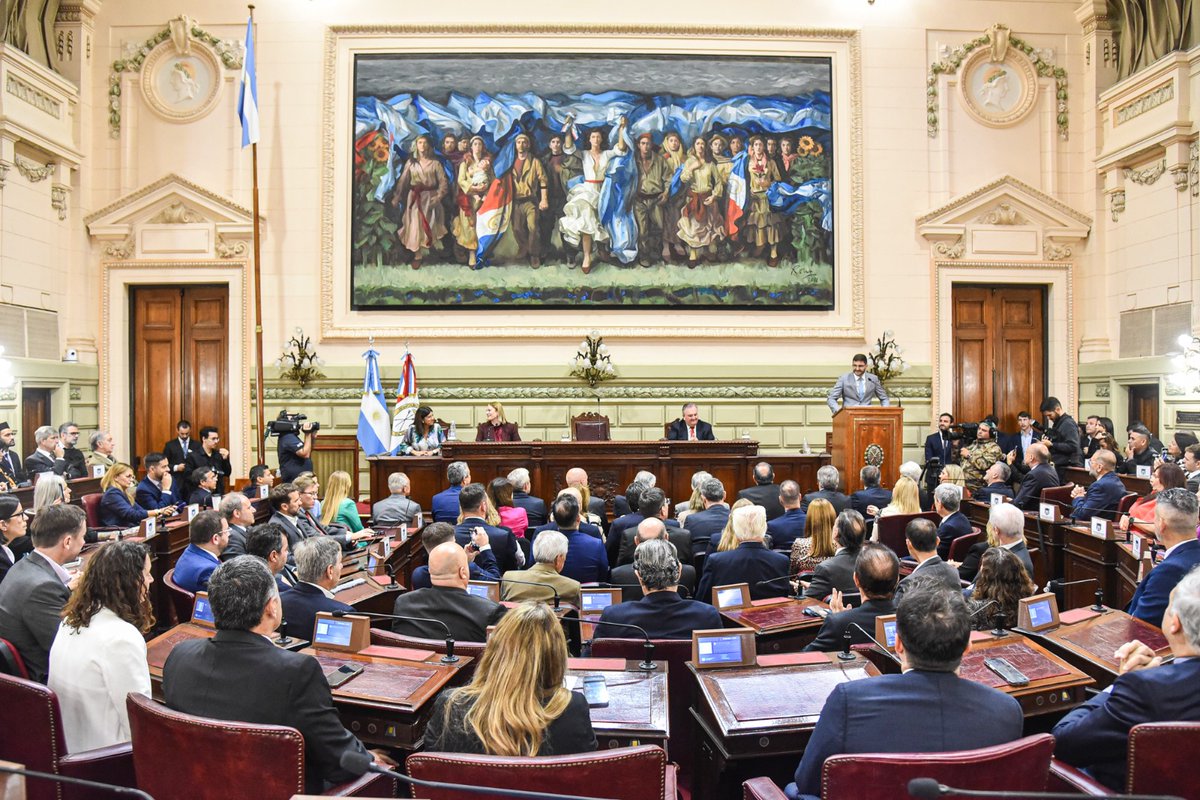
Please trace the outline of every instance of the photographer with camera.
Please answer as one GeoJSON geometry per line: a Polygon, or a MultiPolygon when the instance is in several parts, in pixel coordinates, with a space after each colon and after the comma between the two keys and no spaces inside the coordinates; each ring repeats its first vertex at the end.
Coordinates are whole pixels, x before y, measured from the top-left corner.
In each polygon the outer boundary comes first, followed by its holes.
{"type": "Polygon", "coordinates": [[[282,411],[277,419],[270,424],[269,432],[279,436],[277,450],[279,465],[278,475],[282,482],[293,482],[301,473],[314,471],[311,454],[319,427],[318,422],[305,422],[306,416],[302,414],[292,414],[282,411]],[[301,432],[305,435],[303,440],[300,436],[301,432]]]}

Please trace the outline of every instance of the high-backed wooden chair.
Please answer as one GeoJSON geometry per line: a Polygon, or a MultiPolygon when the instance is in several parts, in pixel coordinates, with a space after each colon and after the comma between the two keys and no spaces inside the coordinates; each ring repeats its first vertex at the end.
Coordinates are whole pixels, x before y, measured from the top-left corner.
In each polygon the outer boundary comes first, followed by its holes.
{"type": "Polygon", "coordinates": [[[174,568],[170,568],[163,577],[163,583],[167,587],[172,611],[175,618],[171,624],[177,624],[190,620],[195,600],[195,595],[177,584],[174,580],[174,568]]]}
{"type": "Polygon", "coordinates": [[[877,533],[877,540],[892,549],[900,558],[908,555],[905,539],[905,531],[908,523],[916,519],[929,519],[936,525],[941,519],[935,512],[923,512],[916,514],[899,514],[880,517],[875,520],[875,529],[877,533]]]}
{"type": "Polygon", "coordinates": [[[571,420],[571,427],[573,439],[577,441],[607,441],[611,440],[610,429],[610,421],[608,417],[595,412],[586,412],[573,416],[571,420]]]}

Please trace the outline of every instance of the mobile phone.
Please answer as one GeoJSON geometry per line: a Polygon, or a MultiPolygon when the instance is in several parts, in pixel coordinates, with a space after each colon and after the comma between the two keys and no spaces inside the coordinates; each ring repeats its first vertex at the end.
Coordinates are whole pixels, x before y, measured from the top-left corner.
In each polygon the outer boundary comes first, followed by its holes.
{"type": "Polygon", "coordinates": [[[330,688],[335,688],[340,686],[365,670],[362,664],[344,664],[335,671],[326,676],[330,688]]]}
{"type": "Polygon", "coordinates": [[[590,708],[602,708],[609,706],[609,694],[607,689],[606,678],[602,675],[588,675],[584,677],[583,686],[583,693],[590,708]]]}

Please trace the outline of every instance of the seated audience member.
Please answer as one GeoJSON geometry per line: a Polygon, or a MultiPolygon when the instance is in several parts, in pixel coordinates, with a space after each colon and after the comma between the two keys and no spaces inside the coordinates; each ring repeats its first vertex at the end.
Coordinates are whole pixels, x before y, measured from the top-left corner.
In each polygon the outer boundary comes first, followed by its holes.
{"type": "Polygon", "coordinates": [[[1088,521],[1094,516],[1103,516],[1108,519],[1114,519],[1117,506],[1126,492],[1124,485],[1115,473],[1115,456],[1109,451],[1101,449],[1089,460],[1089,473],[1096,478],[1088,487],[1077,486],[1071,491],[1072,507],[1071,518],[1077,521],[1088,521]]]}
{"type": "Polygon", "coordinates": [[[506,572],[501,578],[501,600],[514,602],[529,601],[553,602],[556,592],[560,601],[577,607],[581,607],[581,594],[579,582],[561,574],[566,560],[568,545],[566,537],[559,531],[545,531],[532,546],[534,563],[530,569],[506,572]]]}
{"type": "Polygon", "coordinates": [[[128,464],[116,463],[107,472],[101,480],[102,497],[99,509],[100,522],[102,527],[126,528],[138,526],[142,520],[150,516],[172,515],[174,507],[147,510],[134,503],[134,471],[128,464]]]}
{"type": "Polygon", "coordinates": [[[468,465],[461,461],[454,461],[447,466],[447,474],[448,488],[434,495],[431,502],[431,513],[433,521],[457,524],[460,509],[458,496],[464,486],[470,483],[470,473],[468,465]]]}
{"type": "Polygon", "coordinates": [[[588,474],[583,468],[575,467],[567,470],[564,479],[567,488],[575,488],[580,492],[582,499],[581,508],[587,508],[587,516],[590,523],[601,527],[605,524],[607,512],[604,499],[592,494],[588,482],[588,474]]]}
{"type": "Polygon", "coordinates": [[[830,652],[843,650],[845,634],[850,633],[852,643],[866,643],[870,641],[863,632],[851,627],[852,622],[874,635],[876,617],[895,613],[894,599],[899,575],[899,560],[889,547],[875,542],[866,542],[857,554],[853,579],[861,600],[852,606],[843,602],[842,594],[835,589],[832,593],[829,615],[825,619],[814,641],[803,649],[814,652],[830,652]]]}
{"type": "Polygon", "coordinates": [[[366,754],[363,744],[341,725],[328,684],[317,659],[277,647],[270,641],[282,618],[281,602],[273,576],[260,559],[243,555],[223,564],[213,573],[208,592],[216,629],[216,636],[182,642],[171,651],[163,667],[163,690],[166,706],[183,713],[220,720],[287,726],[297,729],[304,740],[306,793],[319,793],[330,787],[359,777],[340,766],[348,753],[366,754]]]}
{"type": "Polygon", "coordinates": [[[484,412],[486,420],[478,425],[476,442],[517,442],[521,441],[516,423],[507,421],[502,404],[496,400],[486,406],[484,412]]]}
{"type": "MultiPolygon", "coordinates": [[[[1128,431],[1128,444],[1125,450],[1125,460],[1120,470],[1123,474],[1136,475],[1138,467],[1153,467],[1155,460],[1159,458],[1159,454],[1151,445],[1151,432],[1143,426],[1137,424],[1128,431]]],[[[28,468],[29,458],[26,462],[28,468]]]]}
{"type": "Polygon", "coordinates": [[[378,529],[415,525],[421,526],[421,508],[416,502],[410,499],[411,481],[404,472],[396,472],[389,475],[388,480],[389,496],[373,504],[372,509],[372,523],[378,529]]]}
{"type": "Polygon", "coordinates": [[[20,655],[32,680],[46,682],[50,650],[58,630],[62,611],[70,596],[70,585],[73,579],[63,565],[75,560],[82,551],[86,522],[83,510],[70,504],[47,507],[34,520],[32,526],[33,551],[10,568],[0,587],[0,637],[8,640],[20,655]]]}
{"type": "MultiPolygon", "coordinates": [[[[606,621],[641,626],[652,639],[689,639],[694,630],[716,629],[722,626],[720,614],[708,603],[683,598],[678,590],[682,568],[672,543],[660,538],[651,538],[638,546],[632,567],[642,596],[634,601],[623,595],[624,601],[604,609],[592,639],[637,637],[635,632],[615,626],[605,626],[606,621]]],[[[647,520],[644,524],[653,526],[654,520],[647,520]]]]}
{"type": "Polygon", "coordinates": [[[507,528],[517,537],[524,538],[526,531],[530,526],[527,510],[514,506],[513,493],[513,484],[506,478],[495,478],[487,485],[486,490],[490,504],[496,509],[500,520],[500,526],[507,528]]]}
{"type": "Polygon", "coordinates": [[[755,486],[740,490],[737,495],[739,499],[748,499],[756,505],[763,507],[766,511],[768,521],[773,520],[783,515],[784,509],[779,498],[779,486],[774,483],[774,474],[771,465],[766,462],[760,462],[755,465],[753,472],[755,486]]]}
{"type": "MultiPolygon", "coordinates": [[[[351,550],[358,540],[372,536],[374,532],[362,527],[360,519],[358,531],[351,531],[336,518],[340,509],[344,509],[344,501],[348,499],[343,493],[349,491],[349,475],[343,472],[337,482],[338,490],[336,494],[331,487],[324,510],[318,506],[319,485],[315,477],[309,473],[302,474],[296,478],[294,485],[298,491],[299,505],[297,525],[302,535],[306,538],[316,536],[328,536],[336,540],[344,550],[351,550]],[[331,519],[330,523],[322,522],[325,518],[331,519]]],[[[357,518],[357,509],[352,512],[357,518]]]]}
{"type": "MultiPolygon", "coordinates": [[[[546,524],[548,520],[547,508],[544,500],[530,495],[531,481],[529,471],[524,468],[518,468],[511,471],[507,477],[513,488],[512,503],[515,507],[525,510],[529,527],[538,527],[546,524]]],[[[580,507],[586,510],[589,505],[585,504],[580,507]]]]}
{"type": "Polygon", "coordinates": [[[853,576],[858,553],[862,546],[865,538],[865,520],[856,512],[848,510],[840,513],[834,523],[835,539],[838,549],[832,557],[823,561],[815,566],[812,579],[805,592],[805,596],[823,600],[836,589],[844,594],[856,592],[853,576]]]}
{"type": "Polygon", "coordinates": [[[604,542],[579,530],[579,501],[573,493],[563,493],[554,501],[552,512],[558,531],[566,537],[568,544],[567,557],[560,573],[580,583],[608,581],[610,570],[607,552],[604,542]]]}
{"type": "Polygon", "coordinates": [[[653,486],[653,482],[646,482],[636,477],[628,486],[624,495],[617,495],[614,499],[614,518],[606,533],[606,545],[610,561],[615,561],[619,552],[619,545],[625,530],[629,528],[634,528],[644,519],[638,511],[641,493],[653,486]]]}
{"type": "MultiPolygon", "coordinates": [[[[906,477],[913,481],[918,487],[918,493],[920,508],[921,511],[932,511],[932,497],[930,493],[923,484],[922,479],[922,470],[920,465],[912,461],[908,461],[901,464],[898,471],[901,477],[906,477]]],[[[893,493],[893,505],[895,502],[895,498],[893,493]]]]}
{"type": "Polygon", "coordinates": [[[1143,530],[1152,530],[1155,517],[1155,509],[1158,494],[1167,488],[1187,488],[1187,477],[1182,467],[1171,463],[1160,464],[1152,473],[1150,479],[1151,493],[1136,500],[1127,513],[1120,518],[1119,527],[1123,530],[1129,530],[1131,524],[1142,523],[1143,530]]]}
{"type": "Polygon", "coordinates": [[[691,480],[692,493],[688,500],[676,504],[673,514],[682,526],[687,516],[695,512],[703,511],[705,507],[701,487],[704,482],[713,476],[703,469],[693,473],[691,480]]]}
{"type": "Polygon", "coordinates": [[[860,471],[860,479],[864,488],[852,494],[850,500],[850,507],[865,517],[870,515],[868,509],[872,507],[878,508],[888,505],[892,498],[892,492],[880,486],[881,475],[878,467],[871,465],[866,465],[860,471]]]}
{"type": "Polygon", "coordinates": [[[901,596],[919,582],[929,580],[948,589],[960,590],[961,586],[958,571],[951,565],[942,560],[937,554],[937,529],[933,521],[924,518],[911,520],[907,525],[905,531],[906,547],[909,554],[917,563],[913,571],[900,582],[897,588],[895,599],[898,603],[901,596]]]}
{"type": "Polygon", "coordinates": [[[326,537],[313,537],[303,541],[297,546],[294,557],[298,582],[290,591],[281,594],[283,620],[288,624],[287,634],[309,641],[313,640],[315,617],[318,612],[353,611],[353,607],[337,600],[332,591],[338,584],[341,570],[341,547],[337,542],[326,537]]]}
{"type": "Polygon", "coordinates": [[[14,543],[19,539],[28,544],[30,538],[27,534],[27,518],[17,497],[10,494],[0,494],[0,582],[2,582],[9,571],[20,557],[26,554],[32,547],[18,554],[13,548],[14,543]]]}
{"type": "Polygon", "coordinates": [[[707,552],[710,537],[723,531],[728,522],[731,510],[726,501],[726,491],[722,482],[713,476],[701,482],[700,490],[703,506],[703,510],[691,512],[687,518],[689,531],[691,532],[694,553],[707,552]]]}
{"type": "Polygon", "coordinates": [[[794,574],[814,571],[817,565],[834,556],[838,550],[833,530],[837,515],[831,503],[823,499],[817,499],[810,504],[807,512],[804,536],[796,539],[791,549],[789,574],[794,574]]]}
{"type": "Polygon", "coordinates": [[[436,699],[425,733],[425,750],[433,752],[454,752],[509,756],[559,756],[592,751],[598,748],[587,702],[582,693],[566,689],[564,681],[568,656],[567,642],[561,625],[550,608],[540,603],[525,603],[512,610],[497,625],[469,685],[443,692],[436,699]]]}
{"type": "Polygon", "coordinates": [[[286,482],[273,487],[268,497],[268,501],[274,511],[268,522],[279,526],[285,533],[289,541],[289,549],[293,550],[307,536],[299,528],[299,516],[301,512],[299,491],[294,483],[286,482]]]}
{"type": "Polygon", "coordinates": [[[275,482],[275,475],[269,466],[265,464],[256,464],[249,470],[249,485],[246,491],[247,496],[254,498],[266,497],[275,482]],[[266,493],[261,493],[261,487],[266,487],[266,493]]]}
{"type": "MultiPolygon", "coordinates": [[[[636,512],[637,504],[636,498],[629,498],[625,495],[617,494],[613,500],[614,517],[618,518],[636,512]]],[[[639,470],[635,475],[633,482],[639,484],[640,489],[656,486],[656,477],[652,472],[645,470],[639,470]]]]}
{"type": "Polygon", "coordinates": [[[1022,737],[1023,717],[1019,702],[1002,691],[957,676],[957,669],[970,641],[970,621],[966,604],[959,592],[923,584],[908,591],[897,606],[896,654],[901,659],[902,673],[839,683],[829,695],[795,774],[795,783],[787,785],[784,793],[791,799],[820,796],[822,768],[827,757],[837,754],[895,752],[944,752],[981,748],[1010,742],[1022,737]]]}
{"type": "MultiPolygon", "coordinates": [[[[402,594],[396,599],[393,610],[394,615],[439,620],[449,627],[451,636],[457,641],[482,642],[487,641],[486,630],[504,615],[506,607],[489,599],[469,594],[466,590],[470,578],[466,551],[458,543],[448,542],[437,546],[429,553],[429,573],[432,586],[402,594]]],[[[442,640],[446,635],[443,626],[420,620],[393,620],[393,631],[402,635],[442,640]]]]}
{"type": "Polygon", "coordinates": [[[1160,544],[1167,548],[1165,557],[1139,584],[1127,609],[1128,614],[1162,628],[1163,614],[1168,604],[1171,591],[1200,561],[1200,541],[1196,537],[1198,510],[1197,495],[1184,489],[1174,488],[1159,493],[1155,513],[1155,533],[1160,544]]]}
{"type": "Polygon", "coordinates": [[[960,462],[966,487],[973,493],[985,485],[984,475],[991,466],[1005,458],[995,438],[993,426],[988,420],[979,422],[975,441],[960,449],[960,462]]]}
{"type": "MultiPolygon", "coordinates": [[[[470,545],[465,549],[469,560],[469,579],[475,581],[499,581],[500,575],[487,533],[483,531],[474,531],[471,537],[470,545]]],[[[440,544],[455,541],[455,528],[447,523],[432,523],[424,528],[421,533],[422,546],[428,554],[440,544]]],[[[432,585],[429,575],[429,567],[423,564],[414,569],[411,579],[412,589],[428,588],[432,585]]]]}
{"type": "Polygon", "coordinates": [[[917,514],[922,512],[919,487],[913,479],[902,475],[897,481],[888,503],[884,507],[880,508],[874,505],[868,505],[866,511],[869,516],[884,517],[899,514],[917,514]]]}
{"type": "Polygon", "coordinates": [[[220,564],[220,556],[229,543],[229,534],[226,520],[216,511],[202,511],[191,521],[189,531],[189,545],[180,556],[174,568],[173,580],[180,588],[193,593],[206,590],[210,576],[220,564]]]}
{"type": "Polygon", "coordinates": [[[982,554],[978,574],[970,592],[969,609],[972,614],[972,625],[975,630],[989,630],[998,624],[1007,629],[1016,625],[1019,601],[1035,593],[1037,589],[1029,574],[1015,554],[1001,547],[991,547],[982,554]],[[1004,618],[998,623],[998,617],[1004,618]]]}
{"type": "Polygon", "coordinates": [[[1200,442],[1194,434],[1188,431],[1176,431],[1166,444],[1167,455],[1171,458],[1162,457],[1164,461],[1169,461],[1177,464],[1182,463],[1184,454],[1187,448],[1200,442]]]}
{"type": "Polygon", "coordinates": [[[1123,451],[1117,443],[1115,437],[1110,433],[1104,430],[1098,438],[1099,449],[1106,450],[1114,454],[1116,469],[1119,473],[1125,465],[1125,456],[1123,451]]]}
{"type": "Polygon", "coordinates": [[[67,463],[64,457],[64,449],[57,429],[51,426],[41,426],[36,429],[34,434],[36,449],[25,458],[24,465],[25,472],[31,476],[39,473],[50,472],[61,475],[66,471],[67,463]]]}
{"type": "Polygon", "coordinates": [[[781,516],[768,521],[767,531],[771,538],[772,549],[790,552],[796,540],[805,537],[806,515],[801,508],[802,495],[798,483],[787,479],[779,485],[779,500],[784,510],[781,516]]]}
{"type": "Polygon", "coordinates": [[[752,501],[746,498],[740,498],[732,505],[730,515],[723,530],[718,534],[713,534],[709,541],[708,548],[708,553],[724,552],[736,549],[739,543],[735,531],[733,523],[733,512],[741,508],[749,507],[754,505],[752,501]]]}
{"type": "Polygon", "coordinates": [[[179,501],[173,489],[174,482],[167,459],[162,453],[153,452],[144,457],[143,464],[146,470],[146,475],[137,485],[135,493],[135,503],[146,510],[174,507],[179,501]]]}
{"type": "Polygon", "coordinates": [[[344,471],[336,471],[330,474],[321,519],[322,525],[327,528],[332,525],[341,525],[353,533],[358,533],[365,530],[355,499],[352,495],[353,489],[350,474],[344,471]]]}
{"type": "Polygon", "coordinates": [[[960,498],[971,498],[971,493],[966,484],[965,475],[961,466],[957,464],[949,464],[944,466],[939,475],[938,485],[947,484],[958,487],[960,498]]]}
{"type": "Polygon", "coordinates": [[[980,559],[985,551],[991,547],[999,547],[1012,552],[1019,559],[1030,579],[1034,574],[1034,566],[1024,538],[1025,516],[1011,504],[1003,504],[989,508],[989,521],[987,527],[987,540],[972,545],[962,563],[957,565],[958,576],[961,580],[974,581],[979,569],[980,559]]]}
{"type": "Polygon", "coordinates": [[[1058,473],[1050,462],[1049,449],[1042,442],[1035,442],[1024,453],[1025,464],[1028,468],[1021,481],[1012,504],[1023,511],[1036,511],[1039,507],[1042,491],[1047,488],[1053,488],[1061,485],[1058,473]]]}
{"type": "MultiPolygon", "coordinates": [[[[615,567],[611,571],[609,581],[622,589],[622,597],[624,601],[639,600],[643,594],[632,562],[615,567]]],[[[673,529],[666,528],[661,519],[653,518],[644,520],[638,525],[634,539],[635,562],[637,549],[644,542],[655,540],[671,541],[669,534],[673,529]]],[[[697,577],[695,568],[681,560],[681,573],[678,583],[684,590],[680,593],[685,597],[693,597],[696,589],[697,577]]],[[[675,554],[678,558],[678,547],[675,554]]]]}
{"type": "Polygon", "coordinates": [[[152,579],[149,552],[143,544],[119,540],[98,549],[87,562],[76,588],[63,611],[63,617],[49,655],[49,688],[57,694],[68,753],[74,753],[131,741],[126,702],[127,694],[152,695],[145,636],[153,628],[154,620],[148,594],[152,579]]]}
{"type": "Polygon", "coordinates": [[[283,527],[274,523],[268,522],[255,526],[249,530],[246,540],[246,554],[255,556],[265,561],[275,578],[278,590],[281,594],[291,589],[299,582],[294,569],[289,563],[292,559],[287,534],[283,527]]]}
{"type": "Polygon", "coordinates": [[[697,592],[697,599],[703,602],[712,602],[712,588],[719,586],[748,582],[752,599],[788,596],[791,589],[786,579],[789,562],[787,556],[767,549],[763,541],[766,531],[766,511],[760,506],[752,505],[734,510],[731,515],[733,531],[739,545],[735,549],[724,552],[710,552],[706,559],[697,592]],[[765,584],[761,581],[773,581],[765,584]]]}
{"type": "MultiPolygon", "coordinates": [[[[642,492],[639,498],[639,512],[643,521],[650,519],[659,519],[668,529],[669,539],[677,547],[677,554],[681,561],[691,562],[693,553],[692,533],[679,527],[676,522],[667,517],[669,510],[664,492],[655,486],[642,492]]],[[[636,526],[632,528],[626,528],[619,544],[618,565],[632,563],[635,548],[634,539],[637,530],[636,526]]]]}
{"type": "Polygon", "coordinates": [[[838,490],[840,483],[840,475],[836,467],[826,465],[818,469],[817,476],[819,490],[805,495],[802,508],[807,513],[809,505],[816,499],[825,499],[833,506],[836,512],[840,513],[850,507],[850,499],[838,490]]]}
{"type": "MultiPolygon", "coordinates": [[[[601,528],[596,522],[594,515],[587,514],[589,521],[585,522],[582,511],[578,529],[581,532],[599,540],[605,541],[604,533],[601,528]]],[[[527,531],[527,537],[532,543],[540,532],[547,530],[558,530],[557,524],[551,515],[550,520],[545,524],[527,531]]],[[[564,494],[570,494],[575,497],[581,509],[585,507],[584,496],[580,488],[573,486],[569,486],[559,491],[556,499],[564,494]]]]}
{"type": "Polygon", "coordinates": [[[934,510],[941,518],[938,528],[938,555],[944,560],[948,560],[952,542],[959,537],[971,534],[973,529],[969,519],[960,511],[961,495],[958,487],[953,484],[941,483],[934,490],[934,510]]]}
{"type": "Polygon", "coordinates": [[[700,419],[698,408],[695,403],[689,402],[683,405],[681,409],[681,417],[671,423],[667,431],[666,439],[676,441],[687,441],[716,440],[711,424],[700,419]]]}
{"type": "Polygon", "coordinates": [[[71,502],[71,490],[64,477],[50,473],[43,473],[34,486],[32,505],[33,516],[48,506],[71,502]]]}
{"type": "Polygon", "coordinates": [[[518,561],[520,552],[514,534],[507,529],[488,524],[486,517],[488,502],[485,488],[482,484],[472,483],[464,487],[458,495],[458,499],[461,510],[461,521],[455,527],[455,537],[459,545],[464,547],[471,542],[474,530],[480,527],[487,535],[500,573],[519,568],[522,564],[518,561]]]}
{"type": "Polygon", "coordinates": [[[229,541],[227,546],[220,557],[223,562],[232,558],[246,553],[246,541],[247,533],[255,521],[255,510],[249,498],[240,492],[233,492],[223,497],[219,505],[218,512],[227,522],[229,533],[229,541]]]}
{"type": "Polygon", "coordinates": [[[97,466],[103,467],[106,471],[117,463],[113,454],[115,450],[115,443],[111,434],[103,431],[96,431],[89,438],[89,444],[90,452],[87,458],[88,469],[97,466]]]}
{"type": "Polygon", "coordinates": [[[1185,449],[1180,464],[1185,473],[1186,481],[1186,487],[1191,491],[1196,492],[1200,491],[1200,444],[1191,445],[1185,449]]]}
{"type": "Polygon", "coordinates": [[[397,454],[415,456],[435,456],[439,454],[442,444],[446,439],[446,435],[430,406],[420,406],[415,413],[413,423],[404,436],[397,454]]]}
{"type": "Polygon", "coordinates": [[[1162,630],[1174,655],[1174,660],[1166,663],[1144,644],[1134,640],[1116,650],[1120,674],[1109,689],[1094,696],[1068,713],[1052,730],[1056,740],[1054,757],[1083,769],[1115,793],[1125,791],[1129,732],[1134,725],[1159,722],[1200,722],[1200,694],[1196,690],[1200,677],[1200,571],[1192,570],[1173,589],[1169,604],[1163,615],[1162,630]]]}
{"type": "Polygon", "coordinates": [[[213,493],[217,485],[217,474],[209,467],[199,467],[192,471],[190,478],[193,488],[187,500],[189,505],[197,505],[202,509],[210,509],[213,504],[213,493]]]}
{"type": "Polygon", "coordinates": [[[990,503],[992,496],[997,495],[1009,498],[1014,496],[1009,481],[1011,477],[1011,470],[1005,461],[999,461],[988,468],[983,478],[984,485],[973,494],[973,499],[985,503],[990,503]]]}

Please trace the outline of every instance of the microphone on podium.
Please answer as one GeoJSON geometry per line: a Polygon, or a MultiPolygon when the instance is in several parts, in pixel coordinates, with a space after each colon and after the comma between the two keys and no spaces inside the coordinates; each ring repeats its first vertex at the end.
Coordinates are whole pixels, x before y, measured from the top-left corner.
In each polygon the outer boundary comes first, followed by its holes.
{"type": "MultiPolygon", "coordinates": [[[[653,659],[655,647],[647,631],[642,626],[605,620],[601,622],[592,623],[597,626],[606,625],[634,630],[640,633],[644,639],[644,649],[645,653],[643,661],[638,665],[640,670],[647,671],[654,671],[657,667],[653,659]]],[[[569,620],[582,625],[585,621],[577,617],[568,616],[560,618],[562,622],[569,620]]]]}

